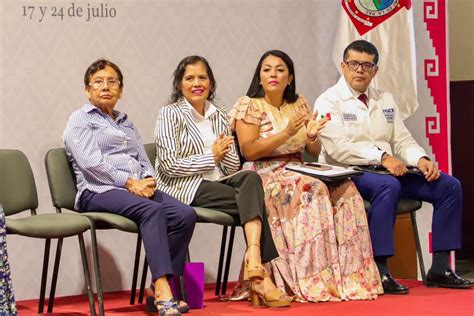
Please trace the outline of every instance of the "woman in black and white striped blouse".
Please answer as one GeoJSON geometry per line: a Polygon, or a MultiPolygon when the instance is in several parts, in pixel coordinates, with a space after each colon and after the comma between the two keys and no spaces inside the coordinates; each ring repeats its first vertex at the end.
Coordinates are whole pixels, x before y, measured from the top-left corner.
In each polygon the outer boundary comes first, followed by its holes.
{"type": "Polygon", "coordinates": [[[238,209],[241,223],[243,224],[247,242],[244,275],[253,282],[254,304],[263,301],[267,306],[289,306],[291,299],[275,288],[261,264],[278,257],[269,228],[264,205],[264,195],[260,178],[254,171],[240,171],[240,162],[229,127],[225,111],[211,103],[215,94],[216,83],[211,69],[206,59],[199,56],[189,56],[180,61],[174,73],[173,90],[170,104],[161,109],[155,128],[155,138],[157,150],[157,157],[155,165],[157,188],[190,205],[212,208],[222,210],[238,209]]]}

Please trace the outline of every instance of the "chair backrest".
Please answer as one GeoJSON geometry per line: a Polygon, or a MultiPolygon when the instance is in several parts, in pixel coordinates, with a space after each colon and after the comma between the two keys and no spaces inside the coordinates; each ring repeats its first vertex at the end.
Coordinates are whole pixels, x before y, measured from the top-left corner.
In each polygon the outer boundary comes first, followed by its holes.
{"type": "Polygon", "coordinates": [[[234,138],[234,142],[235,148],[239,158],[240,164],[240,168],[242,168],[243,164],[247,161],[243,155],[240,149],[240,145],[238,139],[236,131],[234,131],[233,130],[232,135],[234,138]]]}
{"type": "MultiPolygon", "coordinates": [[[[63,208],[71,210],[74,210],[75,198],[77,191],[75,174],[72,165],[67,157],[66,150],[63,148],[56,148],[48,151],[45,158],[45,162],[48,181],[53,205],[57,208],[63,208]]],[[[156,153],[156,148],[154,143],[144,144],[145,151],[153,166],[155,161],[156,153]]]]}
{"type": "Polygon", "coordinates": [[[6,149],[0,149],[0,204],[2,202],[5,215],[12,215],[27,210],[35,210],[38,206],[38,200],[36,187],[32,170],[28,160],[24,153],[18,150],[6,149]]]}
{"type": "Polygon", "coordinates": [[[146,143],[148,144],[144,144],[144,147],[147,155],[153,167],[155,166],[156,154],[156,147],[155,143],[146,143]]]}
{"type": "Polygon", "coordinates": [[[57,208],[63,208],[75,211],[74,210],[75,198],[77,191],[76,184],[76,180],[73,168],[67,157],[66,150],[63,148],[56,148],[48,151],[45,158],[45,162],[48,181],[53,205],[57,208]]]}

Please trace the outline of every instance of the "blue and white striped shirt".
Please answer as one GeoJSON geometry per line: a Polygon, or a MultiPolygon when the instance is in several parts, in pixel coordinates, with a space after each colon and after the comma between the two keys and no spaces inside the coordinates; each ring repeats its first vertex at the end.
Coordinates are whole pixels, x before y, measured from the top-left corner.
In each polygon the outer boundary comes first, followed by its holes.
{"type": "Polygon", "coordinates": [[[100,193],[115,189],[123,189],[128,178],[141,179],[154,176],[154,169],[146,154],[139,134],[132,122],[128,120],[127,115],[118,111],[113,111],[116,116],[115,120],[91,104],[86,104],[71,114],[63,134],[63,139],[69,159],[72,163],[77,180],[76,209],[78,205],[78,200],[85,189],[96,193],[100,193]]]}

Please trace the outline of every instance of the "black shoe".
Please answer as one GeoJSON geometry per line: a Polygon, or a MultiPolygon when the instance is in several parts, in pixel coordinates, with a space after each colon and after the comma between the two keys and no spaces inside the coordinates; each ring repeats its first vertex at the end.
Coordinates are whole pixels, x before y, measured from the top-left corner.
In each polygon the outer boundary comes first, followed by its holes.
{"type": "Polygon", "coordinates": [[[443,275],[440,275],[429,271],[426,278],[426,287],[442,287],[449,288],[466,289],[472,287],[473,283],[470,281],[462,278],[458,276],[455,272],[448,268],[443,275]]]}
{"type": "Polygon", "coordinates": [[[390,273],[385,274],[381,277],[384,294],[408,294],[409,289],[405,286],[400,284],[394,279],[390,273]]]}

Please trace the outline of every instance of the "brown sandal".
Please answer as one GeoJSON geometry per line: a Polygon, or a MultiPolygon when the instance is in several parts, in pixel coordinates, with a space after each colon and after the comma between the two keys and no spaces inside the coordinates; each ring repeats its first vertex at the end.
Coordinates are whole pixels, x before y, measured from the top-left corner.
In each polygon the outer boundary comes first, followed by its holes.
{"type": "MultiPolygon", "coordinates": [[[[249,280],[253,281],[258,280],[263,280],[265,271],[262,265],[254,262],[253,263],[248,259],[246,257],[245,261],[244,276],[244,280],[249,280]]],[[[247,251],[252,246],[256,246],[256,247],[260,248],[260,244],[249,244],[247,247],[247,251]]]]}
{"type": "MultiPolygon", "coordinates": [[[[252,286],[251,301],[252,306],[280,307],[288,307],[293,300],[293,297],[289,296],[277,288],[272,289],[263,293],[256,292],[256,282],[252,282],[252,286]]],[[[269,277],[269,273],[265,271],[264,274],[265,277],[269,277]]]]}

